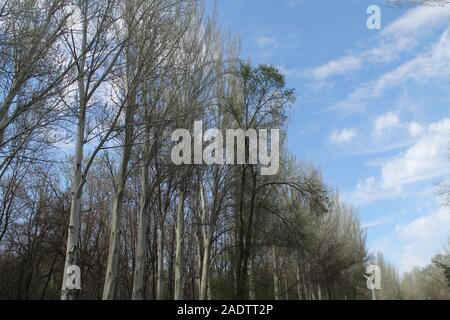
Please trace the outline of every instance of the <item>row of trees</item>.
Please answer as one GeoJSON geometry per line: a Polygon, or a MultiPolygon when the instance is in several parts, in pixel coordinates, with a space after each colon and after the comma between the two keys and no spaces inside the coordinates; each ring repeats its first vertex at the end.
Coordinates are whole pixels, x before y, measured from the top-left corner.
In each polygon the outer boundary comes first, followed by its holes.
{"type": "MultiPolygon", "coordinates": [[[[203,192],[193,187],[185,193],[184,208],[180,209],[175,187],[170,195],[157,187],[144,233],[145,249],[142,255],[143,262],[142,282],[136,283],[139,263],[140,201],[141,180],[137,172],[130,175],[124,202],[124,213],[114,299],[136,298],[136,289],[142,285],[142,299],[172,299],[177,298],[200,299],[228,299],[237,297],[237,266],[239,248],[234,195],[236,187],[232,184],[226,186],[230,191],[215,217],[205,215],[214,212],[214,199],[210,187],[205,185],[203,192]]],[[[273,299],[351,299],[367,297],[364,274],[366,254],[364,246],[364,235],[352,210],[337,202],[337,196],[331,193],[327,211],[320,211],[309,201],[302,200],[301,194],[284,186],[267,190],[259,197],[252,230],[252,246],[247,264],[243,298],[273,299]]],[[[59,297],[65,259],[64,242],[67,236],[67,228],[70,205],[70,193],[66,187],[60,185],[63,171],[68,177],[71,171],[69,167],[45,165],[29,172],[15,202],[14,217],[3,240],[0,261],[1,297],[9,299],[55,299],[59,297]]],[[[82,269],[82,290],[76,293],[76,298],[102,299],[108,256],[114,183],[104,159],[94,162],[92,174],[87,178],[83,207],[77,264],[82,269]]],[[[299,173],[298,180],[320,182],[317,171],[306,166],[299,173]]]]}
{"type": "MultiPolygon", "coordinates": [[[[0,4],[0,248],[0,298],[124,299],[241,298],[311,299],[358,298],[364,293],[365,235],[352,208],[342,204],[336,194],[325,185],[317,169],[294,159],[281,147],[281,169],[276,176],[262,176],[256,164],[175,166],[170,159],[173,144],[170,133],[179,128],[191,129],[195,121],[202,120],[204,129],[280,129],[285,132],[286,109],[294,102],[294,91],[286,88],[283,75],[274,67],[263,65],[254,67],[239,60],[237,39],[220,34],[213,19],[206,17],[200,1],[178,0],[50,0],[3,0],[0,4]],[[67,288],[68,268],[74,265],[81,267],[82,291],[67,288]]],[[[250,138],[240,142],[249,158],[250,138]]],[[[205,153],[215,141],[204,141],[205,153]]]]}
{"type": "MultiPolygon", "coordinates": [[[[365,233],[353,208],[341,202],[337,193],[325,184],[318,169],[291,156],[285,149],[286,113],[295,98],[294,90],[286,88],[285,78],[276,68],[266,65],[253,66],[240,60],[237,39],[220,33],[213,18],[205,16],[202,2],[190,0],[8,0],[0,0],[0,299],[228,299],[361,299],[370,297],[364,276],[368,256],[365,245],[365,233]],[[175,165],[171,160],[173,149],[172,133],[179,128],[193,130],[194,122],[202,120],[204,131],[281,129],[280,170],[275,176],[261,175],[261,165],[247,163],[255,146],[250,136],[237,143],[247,157],[236,165],[220,164],[214,147],[219,141],[206,138],[199,147],[212,162],[201,165],[175,165]],[[67,286],[68,268],[75,265],[81,268],[82,290],[73,290],[67,286]]],[[[277,149],[271,136],[269,145],[258,145],[273,152],[277,149]]]]}

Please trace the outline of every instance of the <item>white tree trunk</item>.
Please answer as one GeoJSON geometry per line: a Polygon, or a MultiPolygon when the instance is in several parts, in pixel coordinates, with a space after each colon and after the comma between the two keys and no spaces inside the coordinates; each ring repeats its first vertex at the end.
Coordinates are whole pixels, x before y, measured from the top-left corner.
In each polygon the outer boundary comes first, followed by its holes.
{"type": "Polygon", "coordinates": [[[68,230],[68,236],[66,250],[66,256],[64,270],[62,287],[61,292],[61,300],[74,300],[74,294],[73,290],[69,290],[67,287],[68,276],[67,271],[69,267],[77,264],[78,252],[79,248],[78,246],[80,234],[81,223],[80,218],[81,214],[81,197],[80,192],[75,192],[72,196],[71,204],[70,219],[68,230]]]}
{"type": "Polygon", "coordinates": [[[296,268],[296,274],[297,288],[298,300],[303,300],[302,289],[303,282],[302,280],[300,267],[297,263],[296,268]]]}
{"type": "Polygon", "coordinates": [[[159,227],[157,231],[157,294],[156,299],[158,300],[162,300],[163,298],[163,274],[164,276],[163,270],[163,266],[164,244],[164,222],[161,222],[159,227]]]}
{"type": "Polygon", "coordinates": [[[289,288],[288,284],[287,277],[285,274],[283,278],[284,282],[284,288],[285,300],[289,300],[289,288]]]}
{"type": "Polygon", "coordinates": [[[81,201],[83,182],[83,165],[86,119],[87,103],[86,90],[84,80],[84,72],[86,61],[87,35],[88,22],[87,17],[87,1],[83,1],[83,15],[84,13],[81,50],[82,54],[79,64],[78,92],[79,102],[79,109],[77,129],[77,135],[74,160],[74,169],[72,187],[72,194],[70,215],[69,219],[68,236],[66,250],[66,255],[61,294],[61,300],[70,300],[74,299],[74,291],[67,288],[67,284],[68,276],[67,271],[69,266],[77,265],[81,224],[81,201]]]}
{"type": "Polygon", "coordinates": [[[209,222],[208,215],[206,208],[206,204],[203,187],[202,183],[200,183],[200,190],[201,212],[201,228],[203,251],[203,255],[201,263],[201,272],[199,292],[199,300],[207,300],[207,292],[209,277],[209,271],[211,243],[211,229],[208,229],[209,222]]]}
{"type": "Polygon", "coordinates": [[[278,258],[276,246],[272,246],[273,271],[274,289],[274,299],[277,300],[281,300],[281,294],[280,277],[278,267],[278,258]]]}
{"type": "Polygon", "coordinates": [[[133,284],[132,300],[144,300],[144,294],[143,290],[144,284],[144,276],[146,257],[147,249],[146,232],[149,219],[148,204],[146,192],[148,189],[148,166],[144,166],[142,174],[142,193],[141,206],[139,216],[138,228],[137,237],[136,254],[135,263],[135,268],[133,284]]]}
{"type": "Polygon", "coordinates": [[[121,234],[121,224],[123,209],[123,195],[124,191],[122,187],[116,194],[114,200],[113,205],[112,218],[110,239],[109,248],[108,261],[106,273],[106,276],[103,293],[103,300],[111,300],[114,298],[114,294],[117,277],[118,261],[119,257],[121,234]]]}
{"type": "Polygon", "coordinates": [[[204,239],[204,249],[202,263],[202,274],[201,278],[200,295],[199,299],[202,300],[206,300],[207,298],[207,288],[209,279],[209,275],[210,249],[210,243],[209,239],[204,239]]]}
{"type": "Polygon", "coordinates": [[[180,193],[177,214],[176,237],[176,245],[175,268],[175,275],[174,298],[176,300],[183,300],[183,279],[182,275],[183,271],[183,266],[184,244],[184,226],[185,222],[184,215],[184,194],[182,190],[180,193]]]}
{"type": "Polygon", "coordinates": [[[310,282],[309,288],[310,294],[310,299],[312,300],[316,300],[315,292],[314,287],[315,286],[311,283],[311,279],[310,282]]]}
{"type": "Polygon", "coordinates": [[[134,99],[126,103],[125,128],[125,136],[119,175],[118,174],[115,190],[113,205],[111,229],[109,249],[108,260],[105,283],[103,293],[103,300],[112,300],[114,296],[115,287],[117,279],[117,274],[120,251],[120,243],[122,231],[123,201],[125,191],[125,187],[128,174],[128,165],[132,149],[134,130],[133,126],[135,109],[134,99]]]}
{"type": "MultiPolygon", "coordinates": [[[[132,298],[134,300],[144,300],[144,276],[147,251],[147,228],[149,220],[149,184],[150,186],[149,177],[149,172],[151,151],[150,134],[151,129],[150,125],[146,125],[145,137],[143,166],[141,174],[141,199],[138,225],[135,264],[132,298]]],[[[144,88],[143,99],[143,103],[145,110],[145,119],[149,119],[148,110],[146,107],[148,104],[147,97],[147,93],[144,88]]]]}

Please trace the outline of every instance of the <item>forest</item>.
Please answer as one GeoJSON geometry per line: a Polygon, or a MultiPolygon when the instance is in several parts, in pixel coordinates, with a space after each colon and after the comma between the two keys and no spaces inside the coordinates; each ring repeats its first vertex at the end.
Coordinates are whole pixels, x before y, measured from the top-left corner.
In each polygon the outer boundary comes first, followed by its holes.
{"type": "MultiPolygon", "coordinates": [[[[215,18],[200,0],[0,0],[0,300],[51,300],[177,300],[258,299],[291,300],[360,300],[373,298],[373,293],[367,289],[366,269],[369,264],[379,265],[382,276],[382,290],[376,293],[376,299],[450,299],[450,241],[445,254],[437,255],[430,265],[401,275],[380,253],[369,252],[366,241],[367,231],[361,224],[357,208],[342,201],[337,188],[327,185],[318,166],[308,160],[295,157],[286,146],[288,114],[296,99],[296,91],[288,86],[284,74],[276,66],[255,64],[241,58],[239,36],[221,31],[215,18]],[[202,121],[203,130],[280,130],[279,173],[264,176],[260,162],[232,164],[175,164],[171,159],[172,149],[176,144],[171,134],[179,128],[193,132],[195,121],[202,121]],[[70,266],[79,266],[81,286],[79,290],[69,287],[70,266]]],[[[253,146],[246,138],[241,142],[248,160],[253,146]]],[[[205,140],[202,151],[207,152],[212,141],[205,140]]]]}

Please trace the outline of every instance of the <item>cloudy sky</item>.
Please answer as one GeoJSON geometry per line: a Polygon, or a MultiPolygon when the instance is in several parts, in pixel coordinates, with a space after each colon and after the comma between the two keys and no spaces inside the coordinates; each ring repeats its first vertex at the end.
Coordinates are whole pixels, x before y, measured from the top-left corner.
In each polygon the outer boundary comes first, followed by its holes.
{"type": "Polygon", "coordinates": [[[396,9],[387,7],[380,1],[344,0],[217,0],[219,20],[222,30],[240,34],[243,58],[251,58],[252,63],[272,63],[285,73],[290,87],[296,88],[298,99],[290,114],[289,129],[289,149],[300,158],[313,161],[323,170],[326,181],[332,186],[338,188],[343,199],[358,207],[364,226],[368,228],[368,243],[370,251],[382,251],[387,259],[396,264],[400,271],[410,270],[414,265],[423,266],[429,263],[432,256],[442,249],[450,232],[450,211],[441,208],[436,186],[450,178],[450,30],[450,6],[442,8],[423,7],[410,9],[396,9]],[[382,30],[368,30],[366,9],[372,4],[380,4],[382,16],[382,30]]]}

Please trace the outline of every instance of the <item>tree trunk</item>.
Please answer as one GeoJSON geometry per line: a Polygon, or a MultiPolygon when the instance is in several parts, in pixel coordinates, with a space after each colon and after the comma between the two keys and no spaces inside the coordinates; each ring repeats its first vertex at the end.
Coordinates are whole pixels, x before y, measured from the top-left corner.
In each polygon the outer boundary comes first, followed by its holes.
{"type": "MultiPolygon", "coordinates": [[[[147,229],[149,221],[149,174],[151,150],[150,135],[151,128],[150,125],[146,125],[145,135],[143,167],[141,174],[141,200],[138,226],[135,265],[133,284],[132,300],[144,300],[144,285],[145,279],[144,275],[146,262],[147,246],[147,229]]],[[[143,98],[144,100],[143,105],[145,109],[145,118],[149,120],[147,97],[147,93],[144,88],[143,98]]]]}
{"type": "Polygon", "coordinates": [[[200,182],[200,190],[201,212],[201,236],[203,248],[203,255],[201,263],[201,273],[199,293],[199,300],[207,300],[207,292],[209,279],[209,275],[210,253],[211,247],[212,229],[208,227],[209,221],[206,209],[206,204],[205,200],[203,186],[200,182]]]}
{"type": "Polygon", "coordinates": [[[146,192],[148,189],[149,181],[148,172],[149,174],[148,166],[145,164],[142,173],[141,182],[142,186],[141,205],[139,216],[139,220],[137,238],[135,268],[133,283],[133,287],[132,300],[144,300],[144,294],[143,290],[144,286],[144,274],[146,261],[147,247],[147,238],[146,240],[147,232],[146,234],[149,219],[148,202],[148,198],[146,192]]]}
{"type": "Polygon", "coordinates": [[[202,273],[201,280],[200,295],[199,299],[202,300],[206,300],[207,296],[207,288],[209,279],[209,275],[210,249],[210,243],[209,239],[205,239],[204,242],[204,248],[202,264],[202,273]]]}
{"type": "Polygon", "coordinates": [[[254,284],[254,275],[253,266],[254,268],[253,260],[254,259],[250,258],[248,266],[248,272],[249,290],[249,299],[252,300],[256,300],[256,296],[254,284]]]}
{"type": "Polygon", "coordinates": [[[273,270],[274,290],[274,299],[277,300],[282,300],[281,293],[280,276],[278,268],[278,258],[276,246],[272,246],[272,252],[273,266],[273,270]]]}
{"type": "Polygon", "coordinates": [[[163,298],[163,274],[164,276],[163,270],[163,266],[164,244],[164,221],[161,221],[159,227],[157,231],[157,288],[156,299],[158,300],[162,300],[163,298]]]}
{"type": "Polygon", "coordinates": [[[314,284],[312,283],[311,278],[309,284],[310,299],[312,300],[316,300],[315,292],[314,288],[314,284]]]}
{"type": "MultiPolygon", "coordinates": [[[[135,110],[134,100],[126,102],[125,129],[125,136],[119,175],[117,179],[113,204],[112,218],[110,239],[108,261],[106,272],[106,276],[103,294],[103,300],[112,300],[114,296],[115,287],[117,279],[117,273],[120,250],[120,243],[122,231],[123,201],[125,191],[125,187],[128,174],[128,165],[131,155],[134,131],[133,123],[135,110]]],[[[126,94],[126,100],[128,95],[126,94]]]]}
{"type": "Polygon", "coordinates": [[[286,273],[283,278],[285,278],[282,280],[284,280],[285,300],[289,300],[289,288],[286,273]]]}
{"type": "Polygon", "coordinates": [[[83,1],[83,18],[82,44],[80,49],[82,53],[79,64],[78,75],[79,112],[78,116],[77,133],[74,161],[74,169],[72,186],[71,205],[68,232],[68,236],[66,248],[66,255],[61,292],[61,300],[73,300],[75,296],[74,290],[69,290],[67,287],[68,274],[67,273],[68,268],[77,264],[81,224],[81,201],[83,182],[83,164],[86,120],[87,102],[86,91],[84,79],[84,71],[86,63],[87,33],[88,24],[87,13],[87,1],[83,1]]]}
{"type": "Polygon", "coordinates": [[[303,300],[302,289],[303,282],[301,278],[301,272],[300,267],[297,263],[296,268],[296,274],[297,288],[298,300],[303,300]]]}
{"type": "Polygon", "coordinates": [[[173,223],[171,227],[171,235],[170,248],[168,251],[168,264],[167,285],[166,283],[167,293],[164,299],[173,300],[174,300],[174,293],[175,289],[174,280],[175,276],[174,273],[175,265],[176,237],[176,223],[173,223]]]}
{"type": "MultiPolygon", "coordinates": [[[[80,232],[81,224],[80,220],[81,212],[81,191],[75,191],[72,196],[69,227],[68,230],[68,236],[66,250],[66,257],[64,270],[62,287],[61,292],[61,300],[73,300],[75,295],[74,290],[69,290],[67,287],[68,276],[67,271],[69,267],[77,264],[77,260],[78,256],[80,232]]],[[[74,184],[75,185],[75,181],[82,180],[77,177],[79,177],[78,172],[75,176],[74,184]]]]}
{"type": "Polygon", "coordinates": [[[212,291],[212,287],[210,281],[208,281],[207,292],[207,297],[208,301],[212,301],[213,299],[212,291]]]}
{"type": "MultiPolygon", "coordinates": [[[[252,240],[254,219],[256,206],[257,177],[256,173],[252,166],[252,184],[250,206],[249,211],[249,215],[247,223],[247,227],[245,229],[246,234],[244,242],[245,243],[244,247],[244,251],[242,265],[242,272],[241,270],[243,288],[248,287],[248,263],[252,253],[253,247],[252,240]]],[[[249,297],[244,296],[245,299],[249,297]]]]}
{"type": "Polygon", "coordinates": [[[183,300],[183,276],[182,278],[183,270],[184,238],[184,195],[183,191],[180,191],[179,201],[177,213],[176,238],[176,246],[175,269],[175,279],[174,300],[183,300]]]}
{"type": "Polygon", "coordinates": [[[115,287],[117,279],[117,275],[120,246],[121,231],[121,224],[123,209],[123,199],[124,191],[123,187],[119,186],[120,190],[116,193],[115,198],[113,203],[113,207],[111,229],[109,249],[108,260],[106,272],[106,275],[103,293],[103,300],[112,300],[114,296],[115,287]]]}
{"type": "Polygon", "coordinates": [[[238,198],[238,209],[236,213],[235,222],[235,226],[236,230],[235,235],[236,236],[235,243],[235,268],[236,277],[235,289],[236,287],[235,298],[238,299],[244,299],[245,295],[244,292],[245,288],[244,279],[242,272],[243,271],[242,267],[244,258],[244,253],[245,249],[244,244],[244,198],[246,179],[246,167],[245,164],[242,168],[242,173],[240,185],[240,190],[238,198]]]}
{"type": "Polygon", "coordinates": [[[203,256],[201,235],[198,235],[197,248],[198,252],[197,257],[197,276],[196,283],[198,290],[198,298],[200,299],[201,284],[202,270],[202,266],[203,256]]]}

